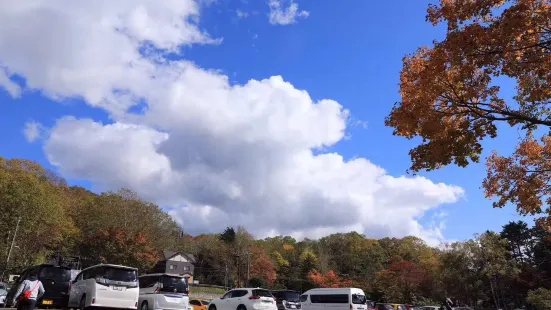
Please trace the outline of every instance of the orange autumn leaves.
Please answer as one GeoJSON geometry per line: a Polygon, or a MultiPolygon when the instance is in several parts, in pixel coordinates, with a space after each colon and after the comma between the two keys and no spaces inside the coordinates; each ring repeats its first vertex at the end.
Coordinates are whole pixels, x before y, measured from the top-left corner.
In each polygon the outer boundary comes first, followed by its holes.
{"type": "Polygon", "coordinates": [[[106,230],[99,230],[88,238],[85,243],[83,243],[81,251],[87,257],[97,262],[118,264],[136,267],[140,270],[148,270],[161,258],[158,252],[147,237],[143,232],[133,233],[123,228],[110,228],[106,230]]]}
{"type": "Polygon", "coordinates": [[[394,128],[394,134],[411,139],[415,137],[422,138],[420,144],[411,150],[412,171],[433,170],[451,164],[464,167],[473,162],[479,162],[483,149],[482,142],[486,137],[495,138],[498,133],[497,123],[504,123],[517,128],[524,135],[512,156],[504,157],[494,153],[488,160],[488,175],[483,184],[487,197],[498,199],[494,206],[501,207],[508,203],[517,204],[520,214],[537,214],[550,212],[543,208],[550,190],[549,157],[549,133],[537,130],[542,127],[548,130],[551,124],[551,5],[549,1],[533,0],[440,0],[438,4],[429,6],[427,20],[435,25],[442,23],[447,24],[447,35],[443,41],[435,42],[433,47],[424,47],[405,57],[400,77],[400,89],[401,101],[396,104],[386,120],[386,125],[394,128]],[[516,94],[513,101],[502,97],[495,78],[506,76],[516,82],[516,94]],[[540,136],[544,138],[539,142],[532,136],[540,136]]]}
{"type": "Polygon", "coordinates": [[[324,274],[316,270],[312,270],[308,275],[308,279],[317,287],[324,288],[341,288],[352,287],[356,287],[359,285],[355,281],[338,276],[333,270],[331,270],[324,274]]]}
{"type": "MultiPolygon", "coordinates": [[[[545,135],[540,142],[531,137],[521,142],[512,156],[508,157],[499,156],[497,153],[493,153],[488,160],[487,164],[488,168],[488,173],[487,177],[484,181],[483,185],[486,190],[487,196],[496,196],[500,198],[494,204],[495,207],[503,207],[506,203],[511,202],[517,205],[519,213],[523,215],[535,215],[544,212],[542,208],[544,204],[551,205],[551,188],[550,184],[551,178],[551,137],[545,135]]],[[[540,220],[540,223],[549,226],[551,217],[547,208],[547,217],[540,220]]]]}

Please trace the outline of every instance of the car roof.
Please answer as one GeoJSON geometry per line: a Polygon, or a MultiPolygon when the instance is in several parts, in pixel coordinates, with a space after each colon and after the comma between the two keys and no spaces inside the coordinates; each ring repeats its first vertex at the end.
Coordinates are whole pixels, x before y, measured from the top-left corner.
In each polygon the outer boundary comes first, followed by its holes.
{"type": "Polygon", "coordinates": [[[139,277],[150,276],[166,276],[175,277],[184,278],[186,277],[175,274],[161,273],[160,273],[154,273],[150,274],[144,274],[139,276],[139,277]]]}
{"type": "Polygon", "coordinates": [[[94,268],[103,267],[111,267],[130,270],[135,270],[137,271],[138,269],[134,267],[125,266],[121,265],[111,264],[99,264],[97,265],[91,266],[87,268],[83,269],[83,271],[86,270],[94,268]]]}

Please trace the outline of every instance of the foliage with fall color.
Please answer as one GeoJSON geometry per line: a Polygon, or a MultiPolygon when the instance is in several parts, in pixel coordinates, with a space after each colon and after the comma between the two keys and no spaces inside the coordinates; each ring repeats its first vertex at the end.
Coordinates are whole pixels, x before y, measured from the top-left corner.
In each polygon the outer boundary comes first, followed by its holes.
{"type": "MultiPolygon", "coordinates": [[[[433,247],[416,237],[371,239],[355,232],[334,234],[315,240],[306,239],[299,241],[289,236],[280,236],[257,240],[243,227],[229,227],[218,234],[205,234],[197,236],[182,235],[182,230],[170,216],[157,206],[141,199],[129,190],[96,194],[81,188],[68,186],[64,180],[33,162],[22,160],[7,160],[0,158],[0,234],[0,249],[7,249],[14,233],[15,224],[20,217],[21,223],[9,266],[0,264],[0,268],[7,268],[7,274],[16,273],[31,265],[45,262],[50,255],[57,253],[81,256],[85,265],[107,262],[135,266],[143,273],[153,265],[164,250],[183,251],[194,255],[196,259],[194,279],[202,283],[231,287],[249,285],[277,289],[284,288],[303,291],[316,287],[345,287],[354,286],[364,289],[372,300],[385,302],[408,303],[419,305],[437,305],[447,297],[471,306],[512,309],[530,303],[540,307],[548,304],[551,287],[551,233],[542,226],[529,227],[525,222],[511,222],[500,233],[485,232],[469,240],[433,247]]],[[[0,251],[0,261],[5,263],[7,251],[0,251]]]]}
{"type": "Polygon", "coordinates": [[[400,79],[401,101],[397,103],[386,120],[386,125],[394,128],[394,134],[408,138],[421,137],[422,143],[410,151],[412,162],[411,171],[432,170],[451,164],[463,167],[472,162],[478,162],[483,151],[482,140],[496,137],[506,125],[516,128],[521,137],[515,152],[510,156],[500,155],[496,152],[487,159],[488,173],[483,185],[488,198],[497,198],[494,207],[502,207],[509,203],[516,204],[520,214],[542,215],[541,224],[550,225],[551,213],[549,195],[551,191],[551,138],[548,131],[551,126],[551,30],[549,23],[551,16],[551,2],[538,0],[485,0],[475,1],[453,0],[439,0],[437,5],[429,5],[427,20],[435,25],[446,24],[448,33],[443,41],[435,42],[432,47],[423,47],[404,58],[400,79]],[[500,79],[506,78],[516,83],[516,93],[513,100],[506,99],[500,91],[500,79]]]}
{"type": "Polygon", "coordinates": [[[339,276],[332,270],[328,271],[327,273],[323,274],[314,269],[308,274],[308,278],[314,285],[318,287],[331,288],[336,288],[357,287],[358,285],[356,282],[350,279],[339,276]]]}

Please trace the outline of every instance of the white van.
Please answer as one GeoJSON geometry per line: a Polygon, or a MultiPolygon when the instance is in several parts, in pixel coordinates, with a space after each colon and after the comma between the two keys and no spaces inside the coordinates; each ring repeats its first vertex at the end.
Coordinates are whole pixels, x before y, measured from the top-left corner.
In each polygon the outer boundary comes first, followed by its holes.
{"type": "Polygon", "coordinates": [[[161,310],[166,309],[183,310],[187,310],[189,305],[189,290],[187,280],[183,276],[164,274],[147,274],[139,277],[139,302],[140,310],[161,310]]]}
{"type": "Polygon", "coordinates": [[[68,308],[79,308],[82,310],[89,307],[102,307],[128,309],[137,309],[139,293],[137,270],[136,268],[118,265],[104,264],[100,264],[83,270],[79,273],[74,281],[72,281],[69,290],[69,297],[68,308]]]}
{"type": "Polygon", "coordinates": [[[317,310],[321,309],[328,310],[367,310],[367,299],[362,289],[354,288],[318,288],[309,290],[300,296],[302,310],[317,310]]]}

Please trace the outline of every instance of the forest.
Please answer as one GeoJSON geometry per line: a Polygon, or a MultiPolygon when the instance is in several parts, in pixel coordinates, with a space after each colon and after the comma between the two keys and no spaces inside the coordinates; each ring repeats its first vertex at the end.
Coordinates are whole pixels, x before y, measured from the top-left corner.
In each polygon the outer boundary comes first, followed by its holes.
{"type": "Polygon", "coordinates": [[[485,231],[469,240],[432,247],[417,237],[371,239],[356,232],[333,234],[317,240],[296,240],[288,235],[257,240],[243,227],[231,225],[219,234],[189,235],[165,212],[157,205],[140,199],[137,194],[127,189],[97,194],[83,188],[68,185],[65,180],[36,163],[25,160],[0,158],[0,221],[2,270],[7,274],[16,274],[26,267],[47,261],[54,254],[81,256],[84,266],[105,262],[128,265],[138,267],[142,273],[150,269],[161,257],[163,250],[183,251],[194,255],[196,259],[194,279],[203,284],[220,285],[231,287],[250,285],[271,288],[285,288],[303,291],[315,287],[359,287],[365,290],[372,300],[427,305],[439,305],[448,296],[461,304],[512,309],[529,303],[548,305],[551,285],[551,234],[540,226],[532,226],[522,221],[507,223],[500,232],[485,231]],[[20,223],[9,263],[5,263],[18,219],[20,223]]]}

